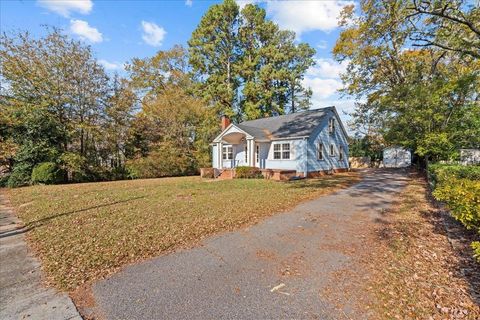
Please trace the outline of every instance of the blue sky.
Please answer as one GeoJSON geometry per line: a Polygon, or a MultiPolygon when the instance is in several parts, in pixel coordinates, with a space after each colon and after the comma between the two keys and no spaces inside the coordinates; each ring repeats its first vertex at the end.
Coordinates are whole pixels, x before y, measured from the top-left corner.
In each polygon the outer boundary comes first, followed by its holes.
{"type": "MultiPolygon", "coordinates": [[[[182,0],[156,1],[70,0],[39,0],[35,1],[1,0],[0,5],[0,26],[2,33],[17,30],[26,30],[37,36],[45,32],[41,25],[47,25],[59,27],[72,37],[83,41],[91,46],[96,56],[109,72],[122,72],[122,65],[136,56],[140,58],[154,55],[159,50],[166,50],[177,44],[185,45],[202,17],[211,5],[219,1],[182,0]]],[[[309,70],[304,83],[314,91],[313,109],[334,104],[340,110],[350,110],[354,101],[345,97],[342,101],[335,91],[342,86],[338,75],[345,70],[345,64],[341,65],[332,60],[331,50],[339,34],[339,29],[336,25],[336,19],[341,8],[352,2],[342,1],[284,1],[238,0],[239,5],[255,2],[266,9],[268,18],[276,22],[282,28],[296,31],[298,40],[307,42],[317,50],[316,59],[318,64],[309,70]]]]}

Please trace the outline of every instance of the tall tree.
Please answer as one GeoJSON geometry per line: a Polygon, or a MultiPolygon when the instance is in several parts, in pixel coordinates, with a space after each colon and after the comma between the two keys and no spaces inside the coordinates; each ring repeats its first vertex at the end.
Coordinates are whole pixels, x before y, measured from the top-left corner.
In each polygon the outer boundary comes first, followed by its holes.
{"type": "Polygon", "coordinates": [[[314,65],[313,57],[315,53],[314,49],[304,43],[302,43],[297,46],[293,47],[291,51],[287,51],[290,53],[290,64],[288,67],[289,72],[288,81],[288,90],[287,94],[289,101],[289,112],[292,113],[300,110],[304,110],[310,107],[311,103],[312,89],[304,87],[302,82],[307,69],[314,65]]]}
{"type": "Polygon", "coordinates": [[[239,87],[238,70],[238,63],[239,59],[237,31],[239,22],[239,8],[234,0],[226,0],[225,2],[211,6],[207,12],[202,18],[199,25],[194,31],[189,42],[190,58],[190,62],[194,71],[202,76],[203,80],[199,89],[206,100],[212,103],[218,111],[232,117],[236,114],[237,91],[239,87]]]}
{"type": "Polygon", "coordinates": [[[474,1],[452,0],[413,0],[408,8],[410,12],[407,17],[414,29],[411,38],[415,46],[424,47],[436,47],[445,50],[468,55],[478,59],[480,58],[480,6],[478,2],[474,5],[474,1]]]}
{"type": "Polygon", "coordinates": [[[240,11],[234,0],[227,0],[220,4],[212,6],[202,19],[189,42],[192,68],[195,73],[199,74],[201,95],[205,100],[218,106],[218,112],[231,116],[235,116],[237,120],[250,119],[281,114],[308,108],[311,92],[301,84],[306,71],[314,62],[312,58],[316,52],[306,44],[296,44],[294,32],[280,30],[275,23],[267,20],[265,10],[256,5],[248,4],[240,11]]]}
{"type": "Polygon", "coordinates": [[[140,110],[135,116],[130,139],[129,147],[130,165],[139,176],[146,177],[171,175],[188,174],[194,173],[198,166],[205,166],[209,161],[209,143],[213,137],[217,124],[215,117],[199,98],[195,95],[194,88],[196,84],[189,71],[188,64],[188,53],[182,46],[176,46],[170,50],[157,52],[154,57],[142,59],[134,59],[127,67],[131,79],[130,86],[135,92],[140,103],[140,110]]]}
{"type": "Polygon", "coordinates": [[[410,3],[402,1],[382,1],[366,0],[361,2],[361,14],[356,18],[351,7],[344,11],[344,21],[352,21],[342,32],[334,49],[335,57],[341,61],[349,59],[348,72],[343,75],[345,86],[344,92],[366,99],[365,103],[358,104],[354,116],[354,122],[358,126],[367,124],[371,127],[379,128],[387,143],[402,145],[413,149],[416,154],[427,159],[446,159],[454,156],[458,148],[478,145],[480,133],[478,119],[480,112],[478,101],[480,64],[469,55],[458,55],[453,51],[448,51],[435,47],[416,49],[412,46],[411,37],[420,26],[412,26],[408,19],[411,12],[410,3]]]}
{"type": "MultiPolygon", "coordinates": [[[[79,42],[70,39],[58,29],[49,29],[47,36],[37,39],[27,33],[21,32],[12,35],[2,34],[0,41],[0,77],[6,86],[2,84],[2,119],[8,119],[7,126],[11,141],[20,147],[14,158],[14,173],[19,171],[15,167],[22,168],[22,183],[28,182],[30,172],[35,165],[44,161],[54,161],[69,171],[78,170],[83,171],[75,176],[80,179],[97,179],[95,172],[105,170],[101,167],[108,162],[112,155],[106,150],[103,130],[107,127],[106,122],[112,119],[107,116],[107,104],[111,107],[115,99],[109,101],[112,92],[110,81],[104,70],[92,54],[91,48],[79,42]]],[[[127,107],[123,112],[129,112],[127,107]]]]}

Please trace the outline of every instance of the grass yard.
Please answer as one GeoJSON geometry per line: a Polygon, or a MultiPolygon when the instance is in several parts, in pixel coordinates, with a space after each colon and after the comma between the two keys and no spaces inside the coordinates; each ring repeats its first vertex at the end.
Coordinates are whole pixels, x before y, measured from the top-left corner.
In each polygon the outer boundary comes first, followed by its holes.
{"type": "Polygon", "coordinates": [[[358,173],[345,173],[321,178],[282,183],[268,180],[203,180],[198,177],[186,177],[48,186],[36,186],[6,190],[18,216],[32,229],[28,233],[29,241],[40,257],[50,282],[61,289],[72,290],[85,283],[107,275],[124,265],[149,257],[158,255],[176,248],[189,246],[208,235],[221,231],[229,230],[257,222],[261,218],[292,207],[302,201],[351,185],[359,180],[358,173]]]}

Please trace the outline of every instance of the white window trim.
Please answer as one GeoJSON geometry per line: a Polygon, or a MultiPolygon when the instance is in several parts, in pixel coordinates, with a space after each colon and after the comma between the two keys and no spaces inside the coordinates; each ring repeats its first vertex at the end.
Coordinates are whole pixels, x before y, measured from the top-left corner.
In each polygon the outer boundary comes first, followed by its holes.
{"type": "Polygon", "coordinates": [[[333,117],[329,119],[328,126],[328,130],[330,134],[333,134],[335,131],[335,117],[334,119],[333,117]]]}
{"type": "Polygon", "coordinates": [[[222,161],[229,161],[234,159],[233,156],[233,146],[222,146],[222,161]],[[229,154],[231,154],[231,158],[228,157],[229,154]],[[229,153],[229,148],[232,151],[230,152],[229,153]],[[226,155],[226,157],[223,156],[226,155]]]}
{"type": "Polygon", "coordinates": [[[340,146],[339,151],[339,160],[342,161],[344,160],[344,150],[343,146],[340,146]]]}
{"type": "Polygon", "coordinates": [[[334,144],[330,144],[329,155],[330,157],[334,157],[336,156],[335,153],[335,148],[334,144]]]}
{"type": "Polygon", "coordinates": [[[323,160],[325,159],[323,149],[323,145],[325,145],[321,142],[317,142],[317,160],[323,160]]]}
{"type": "Polygon", "coordinates": [[[293,157],[292,146],[290,142],[277,142],[272,144],[272,157],[271,159],[276,161],[280,160],[284,161],[293,160],[293,157]],[[280,152],[280,158],[276,159],[275,156],[275,152],[280,152]],[[280,145],[280,149],[279,151],[275,151],[275,145],[280,145]],[[284,158],[284,152],[289,152],[289,156],[288,158],[284,158]],[[284,150],[283,147],[285,145],[289,145],[288,150],[284,150]]]}

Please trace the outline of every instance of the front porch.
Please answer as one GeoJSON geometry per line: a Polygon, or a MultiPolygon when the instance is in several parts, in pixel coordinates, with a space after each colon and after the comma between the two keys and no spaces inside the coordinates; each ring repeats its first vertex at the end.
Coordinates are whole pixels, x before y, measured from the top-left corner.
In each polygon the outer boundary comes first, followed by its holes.
{"type": "Polygon", "coordinates": [[[268,149],[261,143],[256,142],[254,137],[242,131],[235,127],[231,127],[227,130],[216,139],[212,145],[213,149],[213,160],[212,167],[218,169],[233,169],[240,166],[244,166],[261,168],[265,168],[266,155],[265,150],[268,155],[268,149]]]}

